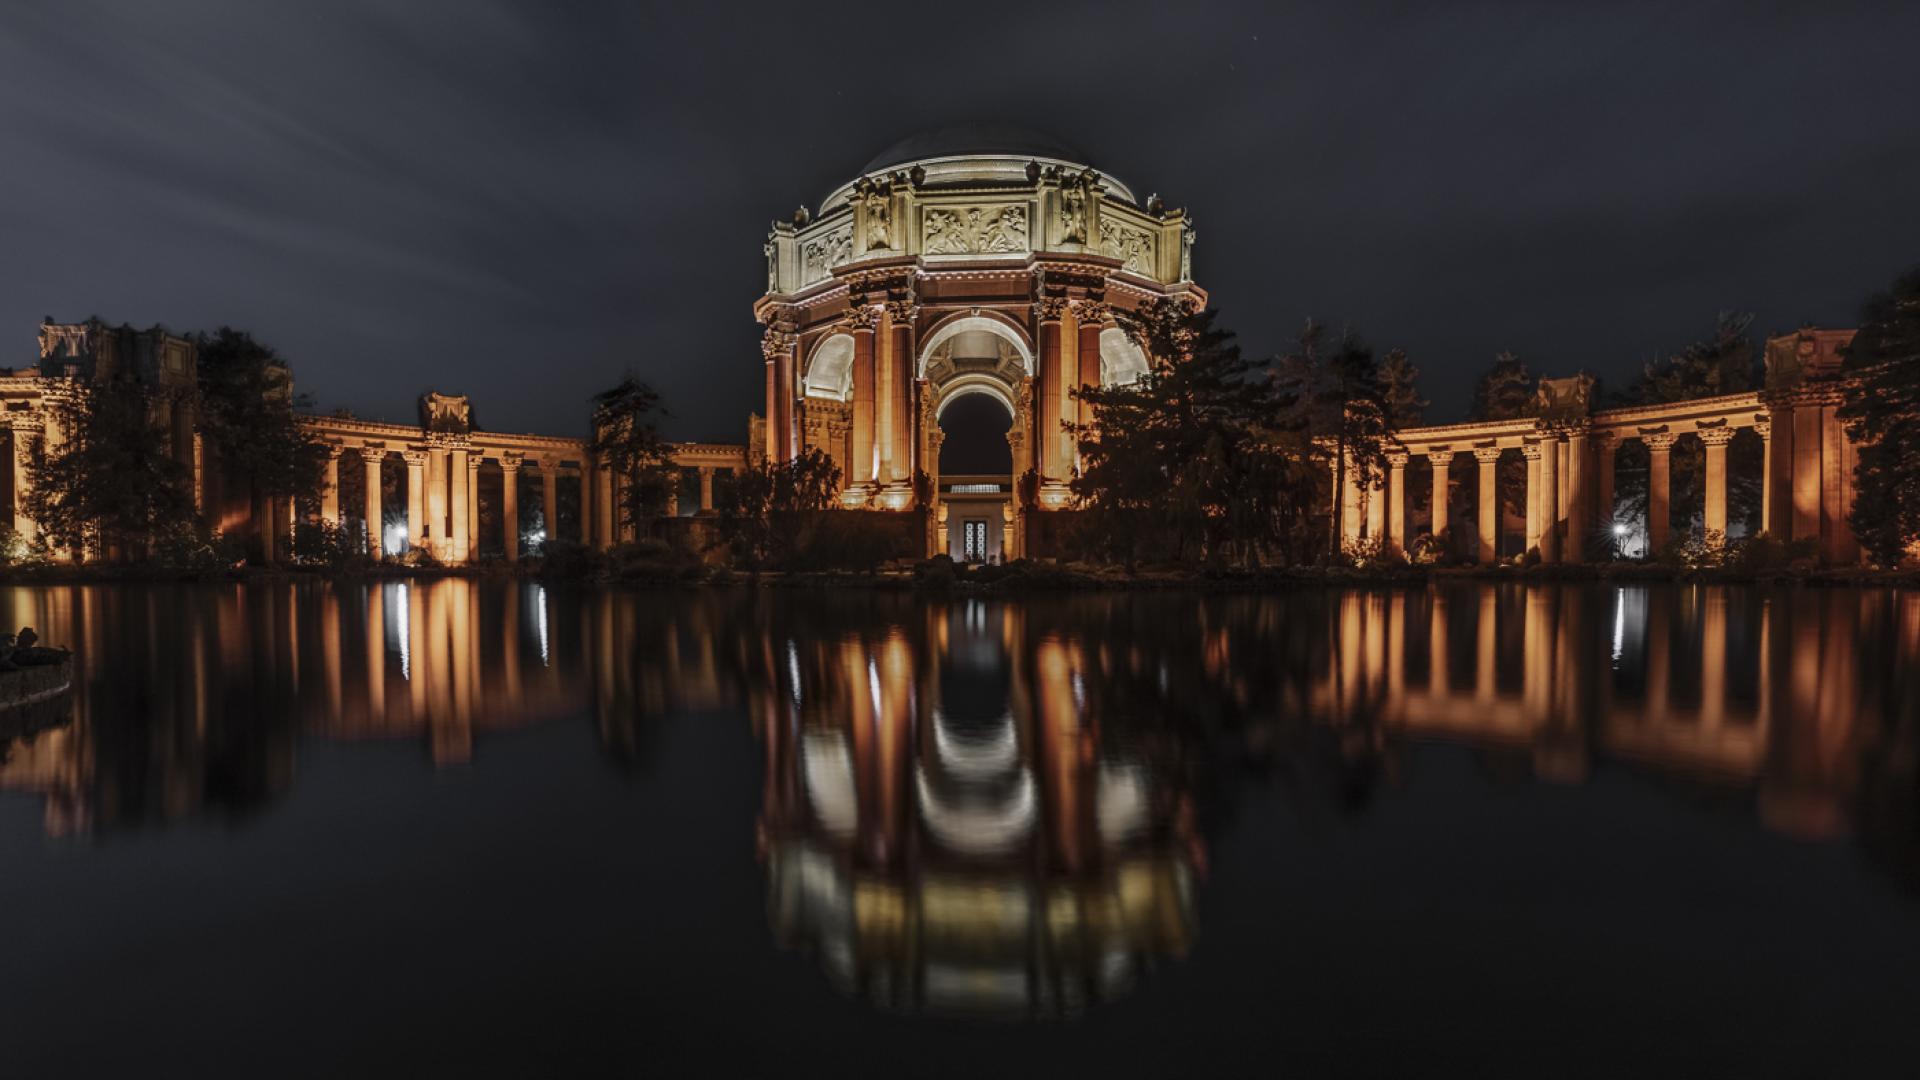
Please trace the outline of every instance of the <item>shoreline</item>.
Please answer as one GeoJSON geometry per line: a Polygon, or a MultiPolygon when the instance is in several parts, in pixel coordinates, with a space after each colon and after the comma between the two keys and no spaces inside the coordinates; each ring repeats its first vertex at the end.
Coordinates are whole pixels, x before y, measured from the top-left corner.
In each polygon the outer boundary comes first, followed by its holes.
{"type": "Polygon", "coordinates": [[[863,589],[992,595],[1050,592],[1140,591],[1273,592],[1304,588],[1408,588],[1455,582],[1538,584],[1580,583],[1799,586],[1839,588],[1920,588],[1920,568],[1888,570],[1828,567],[1772,568],[1758,571],[1724,567],[1695,568],[1638,562],[1517,566],[1278,567],[1258,569],[1142,568],[1135,571],[1091,565],[1019,562],[997,566],[966,567],[929,561],[862,571],[747,571],[703,566],[579,574],[544,573],[540,565],[492,563],[466,567],[363,566],[338,569],[303,567],[248,567],[212,572],[173,571],[147,566],[43,566],[0,569],[0,585],[334,582],[404,581],[440,579],[520,579],[583,587],[863,589]]]}

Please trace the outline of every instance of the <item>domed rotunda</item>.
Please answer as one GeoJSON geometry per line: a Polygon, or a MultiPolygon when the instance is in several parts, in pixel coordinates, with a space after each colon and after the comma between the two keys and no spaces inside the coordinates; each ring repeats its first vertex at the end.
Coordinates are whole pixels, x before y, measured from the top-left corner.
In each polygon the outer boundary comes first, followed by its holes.
{"type": "Polygon", "coordinates": [[[1133,189],[1060,141],[1011,126],[974,125],[923,132],[890,146],[818,204],[774,225],[765,246],[768,288],[753,310],[764,331],[767,407],[757,446],[766,459],[781,463],[817,447],[840,466],[845,507],[925,512],[927,550],[977,562],[1025,555],[1046,511],[1066,507],[1078,450],[1065,425],[1089,419],[1070,393],[1080,385],[1128,383],[1148,366],[1124,327],[1133,312],[1155,299],[1186,296],[1203,305],[1206,295],[1191,279],[1192,224],[1187,215],[1133,189]],[[1005,440],[997,458],[1011,467],[977,471],[981,455],[946,445],[949,423],[960,416],[954,440],[1005,440]],[[982,413],[1001,416],[1006,433],[981,432],[982,413]],[[964,473],[942,468],[942,457],[975,464],[964,473]]]}

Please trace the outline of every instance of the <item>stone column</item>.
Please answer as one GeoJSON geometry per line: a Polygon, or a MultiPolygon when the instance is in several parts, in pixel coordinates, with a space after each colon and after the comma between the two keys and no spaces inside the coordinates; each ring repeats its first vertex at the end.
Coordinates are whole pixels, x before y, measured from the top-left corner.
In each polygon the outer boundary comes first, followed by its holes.
{"type": "Polygon", "coordinates": [[[1548,434],[1540,444],[1541,452],[1539,463],[1541,526],[1539,544],[1541,563],[1557,563],[1560,557],[1561,509],[1563,503],[1559,482],[1559,467],[1562,443],[1556,435],[1548,434]]]}
{"type": "Polygon", "coordinates": [[[877,472],[876,423],[876,402],[875,314],[872,308],[861,308],[849,313],[849,328],[854,341],[852,384],[852,457],[848,487],[858,493],[853,505],[863,505],[875,492],[877,472]]]}
{"type": "Polygon", "coordinates": [[[714,508],[713,492],[714,488],[714,468],[710,466],[699,466],[698,471],[700,494],[700,512],[705,513],[711,513],[714,508]]]}
{"type": "MultiPolygon", "coordinates": [[[[681,474],[679,470],[675,469],[668,472],[666,481],[667,487],[664,512],[665,516],[670,518],[679,516],[679,497],[681,482],[681,474]]],[[[633,539],[630,535],[626,539],[633,539]]]]}
{"type": "Polygon", "coordinates": [[[542,461],[537,464],[541,480],[542,490],[542,535],[541,554],[545,554],[547,543],[558,538],[557,490],[558,482],[558,470],[555,464],[549,461],[542,461]]]}
{"type": "Polygon", "coordinates": [[[1665,432],[1641,436],[1649,451],[1648,516],[1647,528],[1649,555],[1658,554],[1667,544],[1670,531],[1670,452],[1676,436],[1665,432]]]}
{"type": "Polygon", "coordinates": [[[1405,551],[1406,529],[1405,467],[1410,456],[1402,452],[1388,455],[1389,469],[1388,483],[1385,492],[1387,504],[1387,525],[1386,544],[1389,550],[1397,552],[1405,551]]]}
{"type": "Polygon", "coordinates": [[[1727,487],[1727,447],[1734,434],[1733,427],[1701,430],[1696,432],[1705,445],[1705,482],[1704,527],[1711,541],[1712,534],[1719,533],[1719,543],[1725,543],[1728,520],[1727,487]]]}
{"type": "Polygon", "coordinates": [[[1548,511],[1542,500],[1542,459],[1551,449],[1550,445],[1537,440],[1523,445],[1522,451],[1527,463],[1525,502],[1526,518],[1523,552],[1535,551],[1541,547],[1541,539],[1548,511]]]}
{"type": "Polygon", "coordinates": [[[26,503],[32,489],[30,469],[32,442],[41,432],[41,428],[24,419],[16,419],[11,427],[13,481],[12,496],[13,527],[23,542],[32,542],[38,535],[37,523],[26,513],[26,503]]]}
{"type": "Polygon", "coordinates": [[[469,449],[457,446],[450,453],[449,462],[451,486],[450,507],[450,544],[443,558],[452,563],[464,563],[469,561],[471,551],[470,512],[472,501],[471,482],[473,471],[469,466],[469,449]]]}
{"type": "Polygon", "coordinates": [[[1479,544],[1478,561],[1483,564],[1490,564],[1497,560],[1500,523],[1497,468],[1502,449],[1495,447],[1481,447],[1473,451],[1478,467],[1478,534],[1479,544]]]}
{"type": "Polygon", "coordinates": [[[1777,474],[1777,465],[1780,455],[1774,439],[1774,424],[1771,419],[1763,419],[1754,424],[1754,429],[1761,439],[1763,446],[1761,529],[1777,537],[1782,537],[1786,534],[1776,523],[1776,515],[1781,504],[1777,474]]]}
{"type": "Polygon", "coordinates": [[[435,446],[428,451],[425,492],[426,529],[425,546],[438,558],[445,558],[448,533],[447,502],[448,496],[448,450],[435,446]]]}
{"type": "Polygon", "coordinates": [[[1444,542],[1448,525],[1448,489],[1452,483],[1453,463],[1453,450],[1447,450],[1438,454],[1427,454],[1427,462],[1434,470],[1434,483],[1432,487],[1432,498],[1428,498],[1428,528],[1438,542],[1444,542]]]}
{"type": "Polygon", "coordinates": [[[769,455],[777,462],[783,463],[793,458],[794,446],[796,357],[797,337],[792,334],[769,328],[763,336],[763,355],[774,364],[774,399],[770,416],[767,442],[769,455]]]}
{"type": "Polygon", "coordinates": [[[1044,298],[1033,306],[1037,323],[1039,378],[1034,411],[1037,467],[1043,490],[1051,487],[1057,489],[1065,473],[1060,457],[1059,419],[1063,385],[1062,356],[1063,322],[1066,312],[1066,302],[1057,298],[1044,298]]]}
{"type": "Polygon", "coordinates": [[[1565,457],[1566,467],[1561,478],[1567,508],[1565,536],[1561,546],[1561,560],[1570,563],[1584,562],[1588,540],[1596,527],[1589,481],[1589,438],[1586,429],[1575,429],[1568,432],[1565,457]]]}
{"type": "Polygon", "coordinates": [[[410,546],[427,548],[430,541],[428,510],[430,501],[427,497],[428,469],[432,459],[432,452],[424,450],[405,450],[402,455],[408,470],[407,500],[408,524],[408,542],[410,546]]]}
{"type": "MultiPolygon", "coordinates": [[[[1068,374],[1072,389],[1083,392],[1101,386],[1100,336],[1110,317],[1108,305],[1102,301],[1089,300],[1076,303],[1073,312],[1076,321],[1075,366],[1068,374]]],[[[1086,401],[1069,398],[1064,420],[1084,427],[1092,422],[1092,408],[1086,401]]],[[[1080,468],[1078,437],[1069,435],[1066,440],[1067,459],[1076,471],[1080,468]]]]}
{"type": "Polygon", "coordinates": [[[368,534],[367,540],[370,554],[377,561],[384,553],[384,539],[381,472],[385,449],[363,446],[360,451],[365,475],[365,486],[363,512],[368,534]]]}
{"type": "Polygon", "coordinates": [[[1362,533],[1360,490],[1355,478],[1352,462],[1344,454],[1336,464],[1335,480],[1340,501],[1340,532],[1343,549],[1359,539],[1362,533]]]}
{"type": "Polygon", "coordinates": [[[898,382],[891,328],[884,308],[875,308],[878,328],[874,333],[875,457],[875,484],[881,487],[890,487],[894,481],[896,438],[898,424],[896,386],[898,382]]]}
{"type": "Polygon", "coordinates": [[[523,455],[512,453],[506,453],[501,456],[503,546],[504,556],[509,563],[519,559],[520,522],[518,500],[518,477],[523,455]]]}
{"type": "Polygon", "coordinates": [[[896,301],[888,303],[886,310],[888,368],[891,374],[888,410],[892,417],[887,485],[898,490],[911,488],[913,473],[911,395],[914,381],[913,330],[918,308],[912,303],[896,301]]]}
{"type": "Polygon", "coordinates": [[[321,517],[323,521],[337,529],[340,524],[339,486],[339,461],[344,448],[336,443],[327,446],[327,458],[324,485],[321,495],[321,517]]]}
{"type": "Polygon", "coordinates": [[[1375,484],[1361,483],[1359,495],[1365,507],[1366,535],[1369,540],[1380,544],[1384,544],[1386,510],[1389,493],[1384,484],[1385,477],[1380,477],[1381,482],[1375,484]]]}
{"type": "Polygon", "coordinates": [[[472,453],[469,458],[467,479],[468,501],[467,531],[468,543],[464,552],[464,557],[470,560],[477,558],[480,545],[479,519],[480,497],[478,482],[478,475],[481,459],[479,453],[472,453]]]}

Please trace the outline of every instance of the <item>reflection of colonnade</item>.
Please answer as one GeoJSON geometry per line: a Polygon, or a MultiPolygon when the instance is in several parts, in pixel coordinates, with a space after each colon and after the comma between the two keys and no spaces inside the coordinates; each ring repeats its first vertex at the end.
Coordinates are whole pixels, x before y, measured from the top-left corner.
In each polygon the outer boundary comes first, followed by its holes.
{"type": "Polygon", "coordinates": [[[1525,456],[1525,547],[1546,562],[1580,562],[1592,538],[1605,534],[1614,521],[1616,452],[1628,441],[1643,444],[1650,460],[1645,533],[1650,550],[1657,551],[1669,542],[1671,454],[1678,440],[1697,437],[1704,449],[1703,529],[1724,536],[1729,524],[1729,447],[1740,431],[1750,431],[1763,442],[1761,529],[1782,540],[1812,540],[1825,562],[1853,562],[1861,555],[1849,525],[1854,448],[1837,416],[1840,395],[1832,380],[1852,331],[1806,331],[1767,342],[1768,390],[1674,403],[1591,411],[1591,378],[1542,379],[1535,417],[1400,430],[1379,485],[1368,491],[1353,477],[1342,492],[1345,540],[1373,539],[1389,550],[1402,550],[1414,534],[1409,509],[1409,469],[1431,468],[1429,533],[1441,537],[1449,528],[1449,481],[1458,457],[1470,453],[1475,463],[1477,542],[1472,548],[1481,563],[1495,560],[1502,520],[1498,466],[1503,455],[1516,451],[1525,456]]]}
{"type": "Polygon", "coordinates": [[[971,604],[924,610],[869,634],[785,642],[785,653],[767,656],[766,690],[751,703],[767,759],[760,834],[768,865],[773,923],[781,938],[817,951],[830,976],[845,989],[891,1007],[939,1011],[1054,1014],[1120,995],[1157,958],[1183,955],[1191,942],[1193,876],[1202,856],[1189,798],[1167,760],[1120,748],[1081,707],[1082,647],[1054,636],[1029,636],[1018,608],[971,604]]]}
{"type": "Polygon", "coordinates": [[[1763,817],[1786,830],[1824,832],[1837,826],[1854,778],[1855,756],[1877,733],[1862,699],[1863,645],[1877,627],[1904,634],[1903,648],[1920,647],[1920,597],[1798,590],[1767,592],[1718,586],[1597,589],[1543,586],[1345,594],[1335,612],[1337,644],[1307,700],[1316,716],[1336,724],[1365,721],[1412,735],[1531,748],[1536,768],[1545,777],[1580,781],[1601,757],[1758,785],[1763,817]]]}
{"type": "Polygon", "coordinates": [[[14,591],[4,617],[12,625],[36,625],[47,639],[72,645],[79,667],[68,722],[13,745],[0,768],[0,789],[43,792],[49,832],[60,834],[182,817],[225,803],[270,801],[291,785],[298,740],[305,735],[337,740],[418,739],[438,766],[468,762],[477,737],[582,712],[587,700],[583,635],[595,632],[585,620],[560,616],[565,609],[537,585],[443,579],[340,588],[315,583],[219,591],[147,589],[122,593],[88,586],[14,591]]]}

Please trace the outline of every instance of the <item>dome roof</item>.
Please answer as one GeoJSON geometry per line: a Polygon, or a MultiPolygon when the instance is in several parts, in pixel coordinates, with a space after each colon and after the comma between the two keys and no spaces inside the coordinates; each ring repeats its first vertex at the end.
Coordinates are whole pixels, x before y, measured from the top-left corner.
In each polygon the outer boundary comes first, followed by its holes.
{"type": "MultiPolygon", "coordinates": [[[[996,123],[970,123],[930,129],[901,139],[871,159],[859,170],[861,178],[915,164],[927,165],[932,184],[977,182],[1023,183],[1028,162],[1084,168],[1092,166],[1083,153],[1051,136],[1012,124],[996,123]]],[[[821,214],[848,201],[857,181],[848,181],[835,189],[820,204],[821,214]]],[[[1128,202],[1137,202],[1128,186],[1112,174],[1099,171],[1110,193],[1128,202]]]]}
{"type": "Polygon", "coordinates": [[[1086,164],[1088,160],[1078,150],[1046,134],[1015,125],[994,123],[970,123],[936,128],[914,134],[896,142],[866,163],[861,170],[861,174],[870,174],[899,165],[938,158],[989,155],[1008,155],[1086,164]]]}

